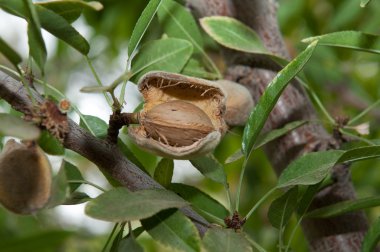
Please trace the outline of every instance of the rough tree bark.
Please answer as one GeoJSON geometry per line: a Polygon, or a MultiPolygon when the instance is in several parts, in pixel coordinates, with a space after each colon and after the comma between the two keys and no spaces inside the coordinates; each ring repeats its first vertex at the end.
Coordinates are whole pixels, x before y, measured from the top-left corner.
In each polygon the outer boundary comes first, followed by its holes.
{"type": "MultiPolygon", "coordinates": [[[[187,4],[197,17],[217,15],[231,16],[238,19],[256,31],[259,35],[267,49],[274,54],[289,59],[289,55],[278,27],[277,18],[277,3],[273,0],[210,0],[206,1],[194,0],[188,0],[187,4]]],[[[363,212],[357,212],[326,219],[308,219],[303,221],[302,225],[312,251],[360,251],[361,243],[364,235],[368,228],[367,219],[363,212]]],[[[293,160],[303,154],[314,151],[322,151],[330,148],[334,148],[338,145],[331,135],[319,124],[308,124],[267,145],[266,153],[273,167],[278,175],[293,160]]],[[[266,63],[254,55],[243,54],[236,51],[224,49],[224,53],[228,66],[225,78],[242,84],[249,89],[255,101],[259,99],[268,83],[273,79],[276,73],[266,67],[266,63]]],[[[296,83],[287,87],[272,112],[265,126],[265,130],[278,128],[291,121],[298,120],[309,120],[316,117],[316,113],[302,87],[296,83]]],[[[355,191],[350,180],[349,166],[340,165],[333,168],[334,184],[324,189],[317,194],[309,209],[313,209],[346,200],[355,199],[355,191]]]]}

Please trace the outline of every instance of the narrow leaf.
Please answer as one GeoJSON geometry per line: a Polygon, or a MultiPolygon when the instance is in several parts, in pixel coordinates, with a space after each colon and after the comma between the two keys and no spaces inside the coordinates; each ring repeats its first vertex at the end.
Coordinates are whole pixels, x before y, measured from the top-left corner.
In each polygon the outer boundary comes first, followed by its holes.
{"type": "Polygon", "coordinates": [[[104,8],[103,7],[103,6],[100,2],[96,1],[87,2],[79,0],[48,0],[50,1],[37,2],[34,4],[41,6],[50,10],[63,17],[67,22],[71,23],[78,19],[84,9],[99,11],[104,8]]]}
{"type": "MultiPolygon", "coordinates": [[[[62,40],[86,56],[88,53],[90,48],[88,42],[80,35],[78,31],[71,26],[64,18],[50,10],[38,5],[34,5],[34,9],[36,10],[41,26],[44,29],[53,35],[62,40]]],[[[20,1],[16,1],[0,0],[0,8],[14,15],[27,19],[27,14],[20,1]]]]}
{"type": "Polygon", "coordinates": [[[47,57],[47,53],[44,41],[42,36],[40,22],[39,17],[36,10],[34,5],[31,0],[23,0],[24,8],[25,12],[25,16],[28,23],[28,35],[29,53],[33,58],[40,69],[43,74],[44,72],[44,67],[47,57]]]}
{"type": "Polygon", "coordinates": [[[316,209],[306,214],[305,217],[312,218],[327,218],[345,214],[350,212],[357,211],[373,207],[380,206],[380,197],[370,197],[366,198],[347,201],[340,202],[335,204],[316,209]]]}
{"type": "Polygon", "coordinates": [[[140,42],[151,22],[152,21],[155,14],[156,13],[161,2],[161,0],[150,0],[140,16],[135,26],[128,44],[128,57],[132,57],[135,52],[140,42]]]}
{"type": "Polygon", "coordinates": [[[313,185],[308,186],[307,188],[300,199],[299,200],[297,204],[297,212],[302,218],[304,214],[305,214],[309,207],[314,197],[318,192],[320,187],[322,183],[322,180],[321,182],[313,185]]]}
{"type": "Polygon", "coordinates": [[[81,87],[80,92],[87,93],[103,93],[109,91],[110,88],[107,86],[87,86],[82,88],[81,87]]]}
{"type": "Polygon", "coordinates": [[[310,185],[315,184],[319,182],[327,175],[330,170],[344,153],[344,151],[338,150],[331,150],[329,151],[310,153],[299,158],[290,164],[282,173],[279,178],[277,187],[284,187],[298,185],[310,185]]]}
{"type": "Polygon", "coordinates": [[[163,158],[158,164],[154,172],[154,179],[163,186],[167,188],[170,184],[172,179],[174,167],[174,164],[172,159],[163,158]]]}
{"type": "Polygon", "coordinates": [[[190,57],[192,53],[192,46],[189,42],[179,39],[170,38],[152,41],[151,41],[142,46],[141,50],[135,57],[131,69],[133,76],[130,81],[137,83],[138,79],[144,74],[150,71],[158,70],[171,72],[175,73],[179,73],[182,69],[190,57]]]}
{"type": "Polygon", "coordinates": [[[20,64],[22,60],[21,56],[0,37],[0,53],[4,55],[6,59],[10,61],[14,66],[17,70],[18,69],[18,65],[20,64]]]}
{"type": "Polygon", "coordinates": [[[312,55],[317,43],[315,42],[307,47],[304,51],[293,60],[282,70],[281,70],[268,86],[258,103],[255,107],[251,113],[245,128],[244,131],[242,148],[245,155],[247,158],[249,156],[255,143],[258,136],[265,123],[265,122],[276,103],[282,92],[290,81],[301,71],[312,55]]]}
{"type": "Polygon", "coordinates": [[[85,210],[86,214],[94,218],[114,222],[122,222],[134,220],[138,220],[152,216],[162,210],[170,208],[180,208],[188,205],[188,203],[172,192],[160,189],[153,189],[130,192],[124,188],[115,188],[99,196],[87,204],[85,210]]]}
{"type": "Polygon", "coordinates": [[[198,169],[204,176],[218,183],[225,185],[227,184],[227,180],[223,165],[218,162],[214,156],[210,155],[206,156],[199,157],[191,160],[190,161],[194,167],[198,169]]]}
{"type": "Polygon", "coordinates": [[[156,240],[161,243],[172,248],[176,249],[180,251],[187,251],[191,252],[200,251],[200,240],[199,233],[193,223],[179,211],[174,210],[170,209],[161,212],[148,219],[141,220],[141,222],[146,231],[156,240]]]}
{"type": "Polygon", "coordinates": [[[169,186],[169,189],[173,191],[187,201],[190,202],[193,208],[201,210],[199,213],[201,215],[206,219],[212,222],[215,218],[224,220],[223,219],[230,214],[227,209],[220,203],[205,193],[198,189],[189,185],[174,183],[169,186]]]}
{"type": "Polygon", "coordinates": [[[226,159],[225,164],[228,164],[236,161],[244,157],[244,155],[241,149],[239,149],[230,156],[226,159]]]}
{"type": "Polygon", "coordinates": [[[10,136],[15,137],[26,140],[35,140],[39,138],[40,134],[40,129],[36,126],[33,124],[29,122],[27,122],[20,118],[9,114],[4,113],[0,113],[0,134],[6,136],[10,136]]]}
{"type": "Polygon", "coordinates": [[[311,43],[318,40],[318,45],[321,45],[337,47],[347,48],[355,50],[364,51],[373,53],[380,54],[380,43],[379,41],[380,37],[376,35],[368,34],[356,31],[339,31],[341,32],[336,32],[314,37],[307,38],[302,40],[302,42],[307,43],[311,43]]]}
{"type": "Polygon", "coordinates": [[[229,252],[251,252],[252,250],[250,244],[244,236],[243,233],[238,233],[231,229],[214,228],[210,228],[206,233],[203,239],[203,247],[205,251],[210,252],[218,251],[229,252]]]}
{"type": "Polygon", "coordinates": [[[160,22],[163,27],[165,33],[170,37],[182,39],[186,40],[191,42],[194,47],[194,52],[199,52],[203,51],[203,41],[202,36],[194,18],[188,10],[183,6],[172,0],[163,0],[157,13],[160,22]]]}
{"type": "Polygon", "coordinates": [[[88,195],[87,194],[82,192],[76,192],[78,191],[71,193],[65,200],[62,204],[63,205],[75,205],[84,203],[91,200],[92,198],[88,195]]]}
{"type": "Polygon", "coordinates": [[[64,167],[61,164],[61,167],[59,171],[56,176],[54,176],[52,184],[52,191],[50,199],[48,203],[48,208],[54,207],[60,205],[64,203],[68,195],[69,191],[66,174],[64,167]]]}
{"type": "Polygon", "coordinates": [[[200,62],[195,59],[192,58],[191,57],[182,70],[182,74],[189,76],[192,76],[200,78],[209,79],[217,79],[218,77],[218,75],[214,73],[209,72],[202,66],[200,62]]]}
{"type": "MultiPolygon", "coordinates": [[[[69,162],[65,160],[62,161],[62,166],[65,171],[67,180],[84,180],[84,179],[81,173],[77,167],[69,162]]],[[[70,183],[69,185],[70,191],[71,193],[75,191],[81,184],[79,183],[70,183]]]]}
{"type": "Polygon", "coordinates": [[[108,124],[101,119],[95,116],[89,115],[82,115],[80,122],[80,126],[83,128],[84,128],[94,135],[95,136],[99,138],[103,138],[107,135],[108,125],[108,124]]]}
{"type": "Polygon", "coordinates": [[[251,53],[269,54],[263,45],[259,36],[250,28],[241,22],[235,19],[230,17],[220,16],[213,16],[209,17],[201,18],[200,23],[203,29],[216,41],[220,44],[228,48],[251,53]]]}
{"type": "Polygon", "coordinates": [[[297,206],[298,187],[296,186],[295,186],[279,197],[272,202],[269,208],[268,214],[268,218],[273,227],[277,228],[281,230],[284,226],[286,226],[293,212],[297,206]]]}
{"type": "Polygon", "coordinates": [[[124,252],[128,251],[135,252],[144,252],[144,250],[142,246],[137,242],[135,238],[129,235],[128,237],[121,239],[118,245],[117,250],[119,252],[124,252]]]}
{"type": "Polygon", "coordinates": [[[380,239],[380,218],[378,218],[371,226],[364,238],[361,250],[363,252],[370,252],[375,251],[376,246],[380,239]]]}

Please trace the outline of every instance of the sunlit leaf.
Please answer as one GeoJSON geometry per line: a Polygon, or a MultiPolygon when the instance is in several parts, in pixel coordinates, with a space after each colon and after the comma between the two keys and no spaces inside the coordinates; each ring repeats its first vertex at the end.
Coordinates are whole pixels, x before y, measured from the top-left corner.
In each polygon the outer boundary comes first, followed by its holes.
{"type": "Polygon", "coordinates": [[[192,159],[190,161],[194,167],[198,169],[204,176],[218,183],[225,185],[227,184],[227,180],[223,165],[218,162],[215,157],[211,155],[206,155],[208,156],[204,156],[192,159]]]}
{"type": "Polygon", "coordinates": [[[249,156],[255,143],[257,138],[263,127],[270,113],[277,102],[282,92],[288,84],[302,69],[308,61],[312,55],[317,44],[318,43],[314,42],[293,60],[282,70],[278,73],[276,77],[270,82],[264,93],[260,99],[258,103],[254,108],[249,117],[248,122],[244,130],[242,148],[245,155],[247,158],[249,156]]]}
{"type": "Polygon", "coordinates": [[[81,87],[80,92],[87,93],[103,93],[109,91],[110,88],[107,86],[87,86],[82,88],[81,87]]]}
{"type": "Polygon", "coordinates": [[[134,75],[131,80],[137,83],[137,80],[144,74],[150,71],[158,70],[162,71],[166,71],[175,73],[179,73],[182,69],[190,57],[192,53],[192,45],[187,41],[180,39],[169,38],[159,40],[151,41],[143,45],[138,54],[136,55],[132,64],[131,70],[134,75]]]}
{"type": "Polygon", "coordinates": [[[103,7],[103,6],[100,2],[96,1],[87,2],[79,0],[51,0],[47,1],[37,2],[35,4],[46,8],[50,10],[63,17],[67,22],[71,23],[78,19],[84,9],[94,10],[95,11],[99,11],[104,8],[103,7]]]}
{"type": "Polygon", "coordinates": [[[161,2],[161,0],[150,0],[149,2],[141,14],[135,26],[129,41],[128,46],[128,56],[131,57],[135,52],[139,44],[154,16],[157,11],[159,6],[161,2]]]}
{"type": "Polygon", "coordinates": [[[268,214],[268,218],[273,227],[275,227],[281,230],[284,226],[286,226],[294,210],[296,209],[297,205],[298,188],[299,187],[295,186],[279,197],[272,202],[269,208],[268,214]]]}
{"type": "MultiPolygon", "coordinates": [[[[78,31],[71,26],[64,18],[50,10],[38,5],[34,5],[37,14],[42,28],[58,38],[62,40],[86,56],[88,53],[90,48],[88,42],[80,35],[78,31]]],[[[16,1],[0,0],[0,8],[14,15],[27,19],[27,14],[23,6],[21,1],[16,1]]]]}
{"type": "Polygon", "coordinates": [[[193,252],[200,251],[200,239],[198,231],[192,222],[179,211],[170,209],[161,212],[148,219],[141,220],[142,225],[149,234],[154,239],[163,244],[167,246],[171,247],[180,251],[186,251],[193,252]]]}
{"type": "Polygon", "coordinates": [[[40,131],[38,127],[33,124],[22,119],[18,117],[8,114],[4,113],[0,113],[0,134],[6,136],[10,136],[19,138],[27,140],[33,140],[38,139],[40,135],[40,131]]]}
{"type": "Polygon", "coordinates": [[[154,172],[154,179],[163,186],[167,188],[170,184],[172,179],[174,167],[174,164],[172,159],[163,158],[158,164],[154,172]]]}
{"type": "Polygon", "coordinates": [[[37,14],[37,9],[36,11],[35,6],[31,0],[23,0],[25,15],[25,17],[28,23],[28,35],[29,53],[33,58],[43,74],[44,72],[44,67],[47,57],[47,53],[43,37],[42,38],[41,27],[39,17],[37,14]]]}
{"type": "Polygon", "coordinates": [[[364,252],[370,252],[375,251],[376,246],[380,239],[380,218],[378,218],[371,226],[367,233],[366,234],[363,240],[361,251],[364,252]]]}
{"type": "Polygon", "coordinates": [[[219,251],[228,252],[251,252],[252,249],[249,243],[245,238],[243,233],[235,232],[234,230],[230,229],[214,228],[210,228],[206,233],[203,239],[203,245],[204,251],[211,252],[219,251]]]}
{"type": "Polygon", "coordinates": [[[307,43],[311,43],[318,40],[318,45],[323,45],[328,46],[339,47],[369,52],[373,53],[380,54],[380,36],[369,34],[364,33],[356,31],[343,31],[339,32],[336,32],[314,37],[307,38],[302,40],[302,42],[307,43]]]}
{"type": "Polygon", "coordinates": [[[0,37],[0,53],[4,55],[6,59],[10,61],[15,67],[17,70],[19,64],[22,60],[21,56],[0,37]]]}
{"type": "Polygon", "coordinates": [[[220,203],[205,193],[198,189],[189,185],[174,183],[169,186],[169,189],[177,193],[182,198],[191,203],[192,207],[199,211],[199,214],[203,216],[203,217],[211,222],[215,221],[215,218],[223,220],[229,213],[227,209],[220,203]]]}
{"type": "Polygon", "coordinates": [[[152,216],[162,210],[170,208],[180,208],[188,205],[188,203],[172,192],[160,189],[152,189],[130,192],[125,188],[116,188],[104,193],[88,203],[85,210],[86,214],[94,218],[108,221],[119,222],[138,220],[152,216]]]}
{"type": "Polygon", "coordinates": [[[316,209],[306,214],[305,217],[312,218],[327,218],[345,214],[350,212],[357,211],[373,207],[380,206],[380,197],[370,197],[366,198],[339,202],[335,204],[316,209]]]}
{"type": "Polygon", "coordinates": [[[203,29],[216,41],[225,47],[241,51],[253,53],[268,53],[263,45],[259,36],[250,28],[241,22],[233,18],[224,16],[213,16],[209,17],[201,18],[200,23],[203,29]]]}
{"type": "Polygon", "coordinates": [[[367,7],[365,6],[371,1],[369,0],[361,0],[360,5],[360,7],[365,8],[363,7],[367,7]]]}

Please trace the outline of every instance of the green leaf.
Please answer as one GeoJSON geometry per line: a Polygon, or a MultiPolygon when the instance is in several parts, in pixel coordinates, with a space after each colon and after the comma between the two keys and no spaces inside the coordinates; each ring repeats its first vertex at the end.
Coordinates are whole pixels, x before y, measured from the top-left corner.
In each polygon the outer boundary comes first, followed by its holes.
{"type": "Polygon", "coordinates": [[[364,239],[362,245],[361,252],[370,252],[375,251],[376,246],[380,239],[380,218],[378,218],[371,226],[370,228],[364,237],[364,239]]]}
{"type": "Polygon", "coordinates": [[[151,22],[158,9],[161,2],[161,0],[150,0],[149,2],[141,14],[134,28],[130,39],[128,45],[128,57],[132,57],[136,50],[139,45],[140,42],[151,22]]]}
{"type": "Polygon", "coordinates": [[[269,53],[265,48],[261,41],[260,37],[250,28],[241,22],[235,19],[230,17],[220,16],[212,16],[200,19],[200,23],[203,29],[216,41],[220,44],[228,48],[234,49],[240,51],[252,53],[268,54],[269,53]]]}
{"type": "Polygon", "coordinates": [[[336,163],[342,155],[343,155],[344,151],[338,150],[331,150],[329,151],[310,153],[299,158],[290,164],[282,173],[279,178],[277,187],[284,187],[298,185],[310,185],[315,184],[319,182],[327,175],[330,170],[336,163]]]}
{"type": "Polygon", "coordinates": [[[82,115],[80,122],[80,126],[83,128],[87,130],[96,137],[101,138],[105,138],[105,136],[107,136],[108,125],[106,122],[99,118],[95,116],[89,115],[82,115]]]}
{"type": "MultiPolygon", "coordinates": [[[[42,28],[58,38],[62,40],[86,56],[88,53],[90,48],[88,42],[80,35],[78,31],[73,28],[64,18],[50,10],[38,5],[33,5],[36,11],[42,28]]],[[[16,1],[0,0],[0,8],[14,15],[27,19],[27,14],[20,1],[16,1]]]]}
{"type": "Polygon", "coordinates": [[[137,166],[146,173],[148,174],[148,173],[145,167],[137,158],[134,154],[129,148],[123,141],[119,139],[117,144],[120,150],[127,158],[129,160],[134,164],[137,166]]]}
{"type": "Polygon", "coordinates": [[[380,37],[376,35],[368,34],[356,31],[343,31],[339,32],[336,32],[314,37],[307,38],[302,40],[302,42],[307,43],[311,43],[318,40],[318,45],[322,45],[329,46],[346,48],[373,53],[380,54],[380,45],[379,41],[380,37]]]}
{"type": "Polygon", "coordinates": [[[212,223],[216,219],[224,220],[223,219],[230,214],[227,209],[220,203],[211,197],[207,194],[196,188],[192,186],[187,185],[183,184],[176,183],[169,185],[169,189],[176,193],[182,198],[191,203],[192,207],[199,212],[199,214],[212,223]]]}
{"type": "Polygon", "coordinates": [[[64,164],[63,162],[58,173],[53,179],[52,184],[52,191],[50,199],[47,205],[48,209],[62,204],[65,202],[69,192],[69,185],[68,187],[66,172],[64,168],[64,164]]]}
{"type": "Polygon", "coordinates": [[[64,231],[60,230],[51,230],[41,233],[34,233],[30,235],[22,237],[13,237],[9,239],[4,239],[0,242],[0,246],[2,251],[11,252],[17,252],[34,251],[45,252],[54,251],[58,248],[62,247],[68,238],[74,234],[73,232],[64,231]]]}
{"type": "Polygon", "coordinates": [[[74,192],[70,194],[62,204],[63,205],[75,205],[84,203],[91,200],[92,199],[90,196],[85,193],[81,192],[74,192]]]}
{"type": "Polygon", "coordinates": [[[157,165],[154,172],[154,179],[163,186],[167,188],[170,184],[172,179],[174,167],[174,163],[172,159],[163,158],[157,165]]]}
{"type": "Polygon", "coordinates": [[[380,156],[380,146],[371,146],[355,148],[347,151],[337,150],[323,151],[325,152],[310,153],[301,157],[290,164],[282,173],[278,181],[278,187],[283,187],[297,185],[309,185],[318,183],[325,177],[333,166],[339,163],[350,162],[354,162],[368,159],[379,158],[380,156]]]}
{"type": "Polygon", "coordinates": [[[18,69],[18,65],[22,62],[22,60],[21,56],[0,37],[0,53],[2,53],[5,57],[8,60],[13,64],[16,69],[18,69]]]}
{"type": "Polygon", "coordinates": [[[264,93],[260,99],[258,103],[254,108],[249,117],[248,122],[244,130],[242,148],[244,154],[247,158],[250,154],[258,136],[262,129],[268,116],[278,100],[282,92],[288,84],[302,69],[308,61],[313,53],[316,46],[318,42],[315,42],[307,47],[304,51],[288,64],[285,68],[280,71],[277,75],[269,84],[264,93]]]}
{"type": "Polygon", "coordinates": [[[371,1],[369,0],[361,0],[360,5],[360,7],[365,8],[363,7],[367,7],[365,6],[371,1]]]}
{"type": "Polygon", "coordinates": [[[129,237],[122,239],[119,244],[117,252],[118,251],[122,252],[125,251],[140,252],[144,252],[144,250],[143,248],[133,237],[129,236],[129,237]]]}
{"type": "Polygon", "coordinates": [[[380,197],[368,197],[366,198],[347,201],[344,201],[331,205],[316,209],[306,214],[305,217],[312,218],[327,218],[345,214],[350,212],[357,211],[373,207],[379,206],[380,204],[380,197]]]}
{"type": "MultiPolygon", "coordinates": [[[[65,171],[67,180],[84,180],[84,179],[81,173],[77,167],[69,162],[65,160],[62,161],[62,166],[65,171]]],[[[69,184],[70,192],[72,193],[82,184],[78,183],[71,183],[69,184]]]]}
{"type": "Polygon", "coordinates": [[[9,114],[4,113],[0,113],[0,134],[6,136],[10,136],[15,137],[26,140],[34,140],[39,138],[40,136],[40,131],[38,127],[33,124],[29,122],[27,122],[20,118],[9,114]]]}
{"type": "Polygon", "coordinates": [[[252,250],[250,244],[244,236],[243,233],[238,233],[231,229],[214,228],[210,228],[206,233],[203,239],[203,247],[205,251],[210,252],[220,251],[227,252],[251,252],[252,250]]]}
{"type": "Polygon", "coordinates": [[[43,130],[39,139],[38,140],[38,145],[47,153],[51,155],[63,155],[65,152],[65,150],[62,144],[52,135],[46,130],[43,130]]]}
{"type": "Polygon", "coordinates": [[[103,5],[100,2],[96,1],[87,2],[79,0],[51,0],[49,1],[37,2],[34,4],[41,6],[50,10],[63,17],[67,22],[71,23],[78,19],[84,9],[99,11],[103,9],[103,5]]]}
{"type": "Polygon", "coordinates": [[[130,80],[136,83],[141,76],[147,72],[156,70],[165,71],[176,73],[180,72],[190,57],[192,53],[192,45],[187,41],[179,39],[169,38],[167,39],[162,39],[149,42],[143,45],[139,53],[135,57],[131,69],[133,76],[130,80]]]}
{"type": "Polygon", "coordinates": [[[192,222],[185,216],[181,212],[177,210],[170,209],[161,212],[148,219],[141,220],[141,222],[146,231],[153,237],[153,239],[167,246],[171,247],[180,251],[192,251],[190,252],[200,251],[200,239],[199,234],[196,228],[192,222]]]}
{"type": "Polygon", "coordinates": [[[285,125],[283,128],[273,130],[267,133],[265,133],[261,135],[259,135],[253,148],[253,149],[257,149],[270,142],[280,137],[301,126],[306,124],[308,122],[306,121],[295,121],[285,125]]]}
{"type": "Polygon", "coordinates": [[[40,22],[39,17],[35,8],[35,6],[32,2],[32,0],[23,0],[23,2],[25,13],[25,17],[28,23],[28,35],[29,53],[33,58],[43,74],[44,72],[44,67],[47,57],[47,53],[43,37],[42,36],[40,22]]]}
{"type": "Polygon", "coordinates": [[[160,189],[150,189],[133,192],[129,192],[126,188],[115,188],[99,196],[87,204],[85,210],[86,214],[94,218],[114,222],[122,222],[134,220],[138,220],[152,216],[162,210],[170,208],[180,208],[188,205],[188,203],[172,192],[160,189]]]}
{"type": "Polygon", "coordinates": [[[192,76],[200,78],[209,79],[217,79],[218,77],[218,75],[214,73],[208,72],[201,64],[198,60],[192,58],[191,57],[182,70],[182,74],[189,76],[192,76]]]}
{"type": "Polygon", "coordinates": [[[307,188],[300,199],[297,204],[297,212],[301,217],[305,214],[311,203],[314,197],[319,190],[322,183],[322,181],[318,183],[313,185],[308,186],[307,188]]]}
{"type": "Polygon", "coordinates": [[[291,216],[297,205],[298,188],[299,187],[295,186],[279,197],[272,202],[269,208],[268,214],[268,218],[273,227],[277,228],[281,230],[284,226],[286,226],[291,217],[291,216]]]}
{"type": "Polygon", "coordinates": [[[163,28],[165,33],[170,37],[182,39],[189,41],[192,43],[195,52],[203,52],[203,41],[202,36],[194,18],[188,10],[183,6],[172,0],[163,0],[157,13],[159,21],[163,28]]]}
{"type": "Polygon", "coordinates": [[[220,183],[224,185],[227,185],[227,180],[223,165],[219,163],[217,159],[212,155],[206,155],[208,156],[204,156],[192,159],[190,161],[194,167],[206,177],[218,183],[220,183]]]}
{"type": "Polygon", "coordinates": [[[110,88],[109,86],[85,86],[87,87],[82,87],[80,90],[80,92],[87,93],[102,93],[107,92],[111,89],[110,88]]]}
{"type": "Polygon", "coordinates": [[[236,161],[239,160],[244,157],[244,155],[241,149],[239,149],[231,155],[226,159],[225,164],[228,164],[236,161]]]}

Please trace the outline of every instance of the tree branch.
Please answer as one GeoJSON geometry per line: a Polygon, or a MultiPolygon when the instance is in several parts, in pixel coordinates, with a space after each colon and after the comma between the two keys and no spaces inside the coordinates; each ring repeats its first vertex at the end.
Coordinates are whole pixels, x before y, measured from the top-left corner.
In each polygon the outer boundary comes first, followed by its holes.
{"type": "MultiPolygon", "coordinates": [[[[110,175],[114,179],[127,188],[132,191],[153,188],[161,188],[163,187],[127,159],[117,147],[116,145],[95,137],[80,127],[72,120],[68,118],[69,126],[69,131],[63,143],[64,147],[78,153],[95,164],[101,169],[110,175]]],[[[33,108],[33,105],[24,87],[21,83],[10,76],[0,71],[0,97],[7,101],[13,108],[25,114],[30,115],[33,108]]],[[[201,235],[205,233],[209,225],[206,220],[195,212],[189,207],[187,207],[180,210],[191,219],[197,227],[201,235]]],[[[40,95],[34,92],[35,97],[37,102],[42,103],[43,99],[40,95]]]]}
{"type": "MultiPolygon", "coordinates": [[[[200,16],[221,15],[233,16],[252,28],[258,33],[267,49],[278,56],[289,58],[289,54],[285,47],[281,34],[278,27],[276,14],[277,4],[274,0],[234,0],[232,4],[229,0],[211,0],[207,1],[187,0],[188,4],[193,9],[195,14],[200,16]],[[208,9],[216,5],[219,9],[208,9]]],[[[303,227],[312,251],[359,251],[363,237],[368,228],[367,220],[363,212],[356,212],[337,217],[325,219],[308,219],[303,222],[303,227]]],[[[288,164],[301,155],[314,151],[320,151],[338,147],[336,142],[326,131],[322,125],[313,123],[301,127],[281,138],[269,144],[265,151],[278,176],[288,164]]],[[[254,55],[225,49],[224,54],[229,66],[225,78],[242,84],[249,89],[256,103],[263,93],[268,83],[275,77],[276,73],[260,64],[258,62],[254,55]]],[[[316,113],[303,88],[296,82],[286,88],[273,110],[265,126],[265,130],[280,128],[288,122],[296,120],[312,120],[316,118],[316,113]]],[[[333,173],[336,183],[326,188],[316,196],[310,208],[314,209],[341,201],[355,199],[355,192],[350,179],[350,173],[347,166],[340,165],[333,168],[333,173]]]]}

